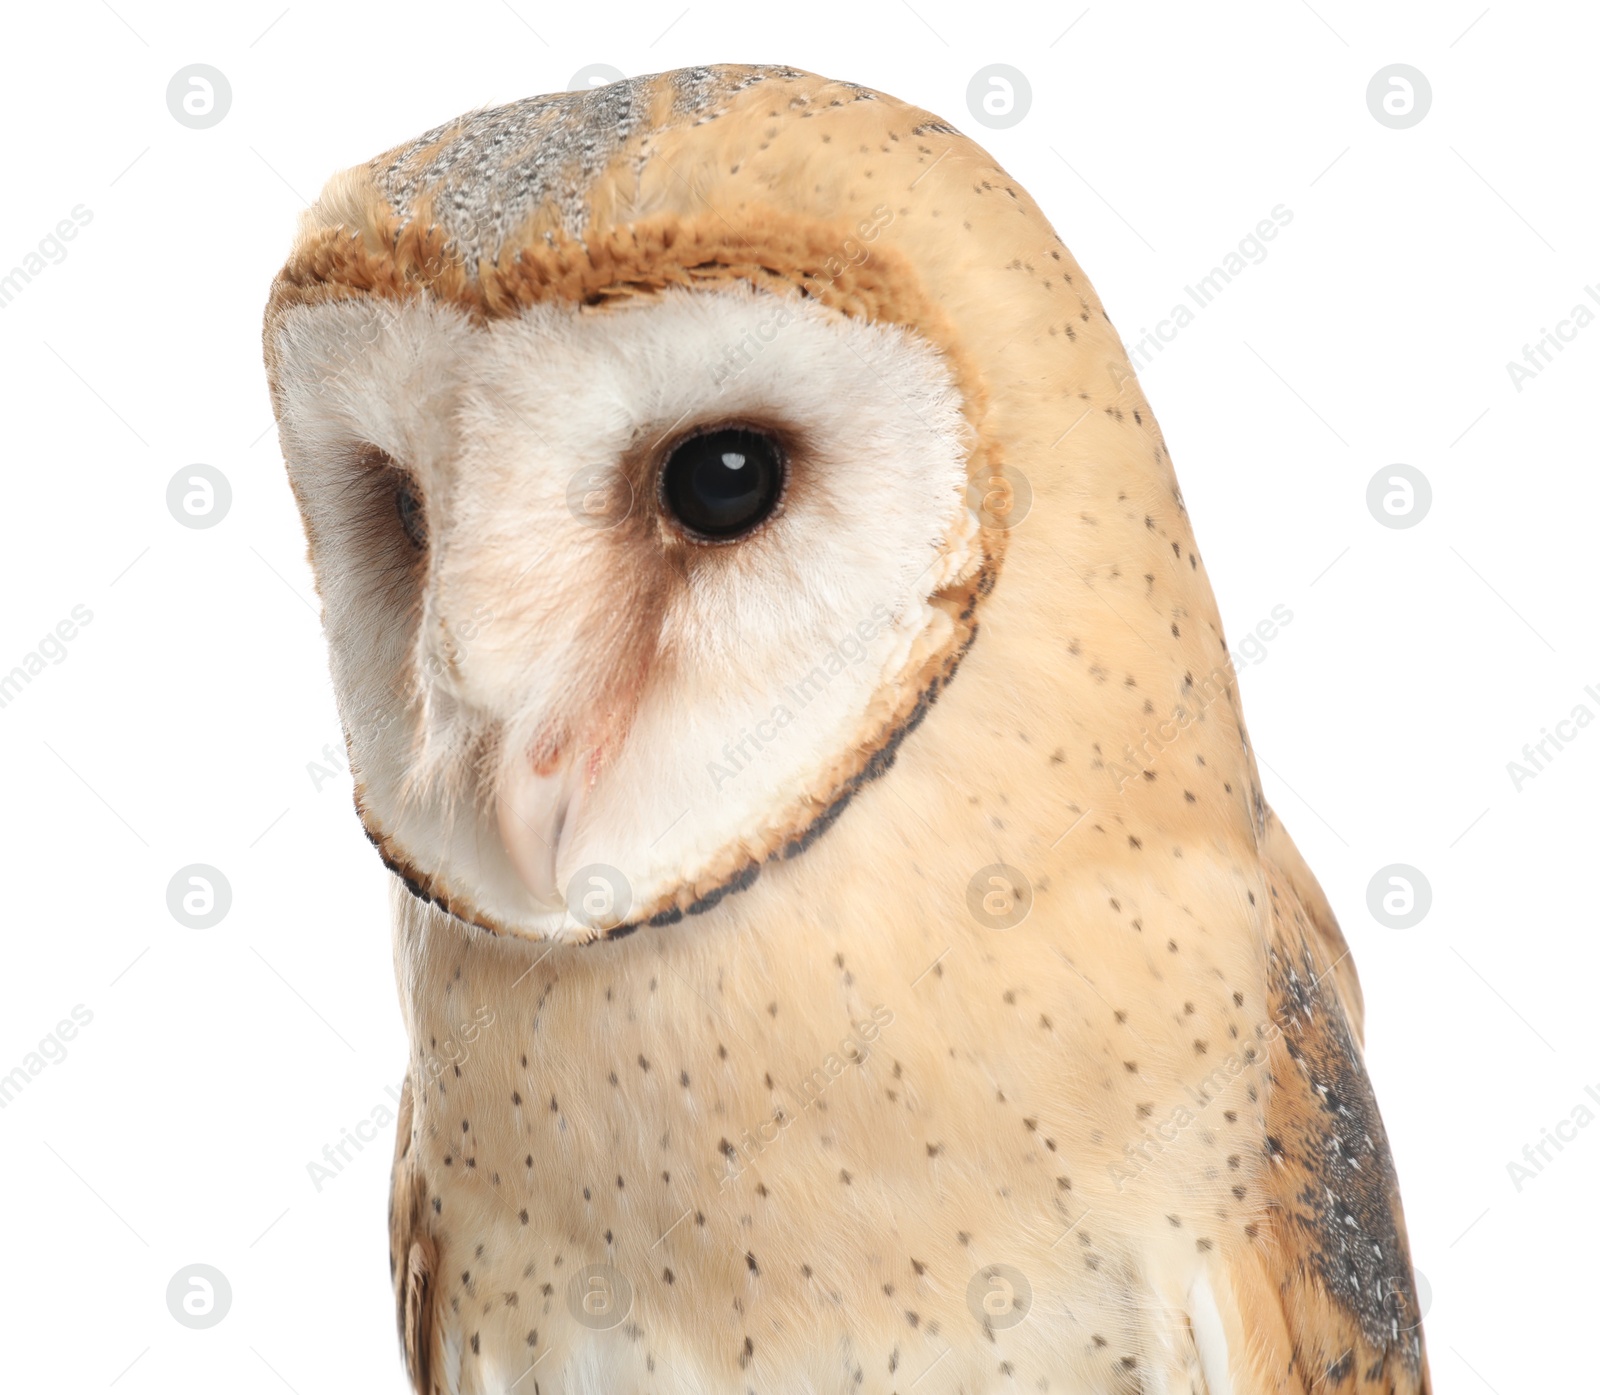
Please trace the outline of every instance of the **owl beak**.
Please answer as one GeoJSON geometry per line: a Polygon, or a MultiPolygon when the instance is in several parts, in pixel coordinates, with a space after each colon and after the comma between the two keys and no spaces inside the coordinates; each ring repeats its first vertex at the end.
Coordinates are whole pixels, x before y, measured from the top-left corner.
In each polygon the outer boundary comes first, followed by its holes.
{"type": "Polygon", "coordinates": [[[581,752],[574,759],[561,757],[537,764],[527,758],[517,761],[501,779],[497,793],[497,814],[500,839],[516,874],[535,899],[546,908],[561,909],[566,901],[559,880],[559,858],[564,839],[569,840],[590,781],[590,760],[581,752]]]}

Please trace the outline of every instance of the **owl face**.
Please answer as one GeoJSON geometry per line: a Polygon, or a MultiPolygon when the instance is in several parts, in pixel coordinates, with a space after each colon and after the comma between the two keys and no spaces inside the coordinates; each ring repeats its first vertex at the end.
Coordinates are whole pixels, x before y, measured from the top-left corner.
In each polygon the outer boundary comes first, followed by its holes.
{"type": "Polygon", "coordinates": [[[945,598],[975,576],[983,556],[967,486],[974,441],[963,396],[941,350],[911,329],[842,313],[806,296],[727,280],[709,288],[671,287],[590,304],[551,300],[487,321],[434,299],[359,297],[292,306],[273,326],[281,435],[319,579],[337,691],[367,832],[415,891],[490,929],[532,938],[589,939],[699,911],[805,849],[920,712],[930,657],[947,651],[959,619],[945,598]]]}

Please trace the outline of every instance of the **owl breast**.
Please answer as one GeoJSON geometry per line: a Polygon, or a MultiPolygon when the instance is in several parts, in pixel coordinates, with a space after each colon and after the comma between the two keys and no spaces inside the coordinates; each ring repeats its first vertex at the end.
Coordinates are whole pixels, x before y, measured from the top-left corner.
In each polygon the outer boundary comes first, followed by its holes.
{"type": "MultiPolygon", "coordinates": [[[[1095,1025],[1111,1018],[1097,988],[1066,963],[1028,965],[1027,940],[995,949],[946,932],[914,955],[819,924],[803,954],[762,932],[759,886],[743,925],[579,948],[494,943],[419,905],[401,917],[400,954],[427,1009],[412,1020],[414,1112],[396,1193],[419,1193],[421,1225],[436,1256],[430,1379],[449,1392],[675,1390],[929,1391],[1183,1389],[1200,1366],[1189,1317],[1208,1251],[1236,1239],[1249,1216],[1260,1133],[1256,1065],[1238,1060],[1181,1091],[1161,1084],[1158,1058],[1136,1059],[1095,1025]]],[[[1194,1011],[1184,1030],[1225,1041],[1229,1024],[1194,1011]]]]}

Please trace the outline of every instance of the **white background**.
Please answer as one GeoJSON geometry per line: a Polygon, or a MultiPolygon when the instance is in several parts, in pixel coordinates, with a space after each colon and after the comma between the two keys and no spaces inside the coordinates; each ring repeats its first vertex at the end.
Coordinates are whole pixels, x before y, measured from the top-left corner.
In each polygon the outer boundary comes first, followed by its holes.
{"type": "Polygon", "coordinates": [[[1294,617],[1240,681],[1266,787],[1344,921],[1367,990],[1369,1059],[1402,1177],[1415,1261],[1433,1294],[1426,1329],[1439,1390],[1543,1391],[1593,1369],[1574,1339],[1593,1325],[1600,1127],[1587,1128],[1518,1192],[1506,1165],[1600,1085],[1592,866],[1599,723],[1517,792],[1505,766],[1600,682],[1593,611],[1597,325],[1518,393],[1505,366],[1598,283],[1594,68],[1600,22],[1586,6],[1458,3],[1095,4],[1027,14],[991,3],[627,6],[294,4],[186,5],[120,0],[10,10],[3,274],[81,203],[93,221],[0,312],[7,453],[0,672],[81,603],[94,619],[0,716],[9,954],[0,983],[0,1075],[21,1062],[77,1003],[94,1019],[1,1113],[9,1389],[141,1392],[399,1390],[386,1262],[388,1131],[318,1192],[306,1164],[386,1100],[405,1059],[389,965],[385,875],[357,828],[343,771],[316,790],[307,768],[339,734],[300,530],[276,446],[260,360],[259,313],[300,209],[326,177],[467,108],[561,88],[588,63],[639,73],[710,61],[784,62],[868,84],[931,108],[981,140],[1050,214],[1130,344],[1279,203],[1291,224],[1141,375],[1171,445],[1230,638],[1286,605],[1294,617]],[[1364,504],[1368,478],[1395,461],[1423,470],[1435,496],[1427,519],[1405,532],[1379,527],[1364,504]],[[164,503],[168,478],[196,461],[219,467],[233,486],[230,515],[205,532],[179,527],[164,503]],[[194,1261],[216,1266],[232,1283],[232,1311],[217,1328],[191,1332],[168,1315],[167,1281],[194,1261]],[[186,930],[166,910],[168,879],[195,861],[224,870],[234,906],[216,930],[186,930]],[[995,61],[1029,76],[1032,110],[1012,129],[985,132],[965,107],[968,79],[995,61]],[[1367,911],[1367,881],[1393,861],[1425,871],[1434,904],[1414,929],[1386,930],[1367,911]],[[1388,130],[1367,111],[1368,78],[1397,61],[1428,75],[1433,107],[1411,130],[1388,130]],[[168,114],[168,78],[196,61],[224,71],[234,96],[222,123],[196,132],[168,114]]]}

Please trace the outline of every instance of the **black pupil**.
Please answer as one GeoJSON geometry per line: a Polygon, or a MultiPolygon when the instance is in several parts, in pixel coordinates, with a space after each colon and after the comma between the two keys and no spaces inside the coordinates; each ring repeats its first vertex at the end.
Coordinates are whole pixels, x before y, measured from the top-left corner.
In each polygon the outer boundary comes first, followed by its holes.
{"type": "Polygon", "coordinates": [[[749,532],[772,512],[781,491],[783,472],[781,456],[775,440],[760,432],[744,429],[725,429],[692,437],[677,447],[667,461],[663,477],[663,494],[666,507],[688,531],[710,538],[727,539],[749,532]]]}

